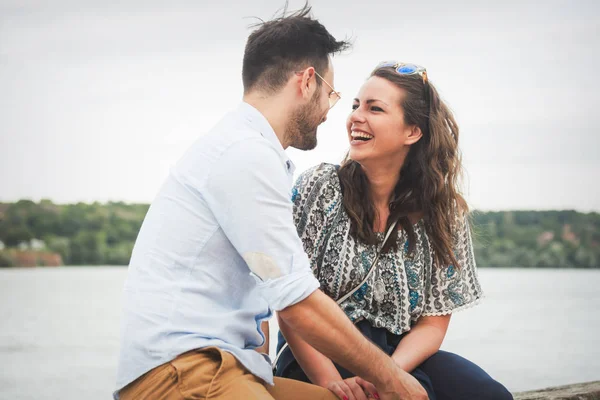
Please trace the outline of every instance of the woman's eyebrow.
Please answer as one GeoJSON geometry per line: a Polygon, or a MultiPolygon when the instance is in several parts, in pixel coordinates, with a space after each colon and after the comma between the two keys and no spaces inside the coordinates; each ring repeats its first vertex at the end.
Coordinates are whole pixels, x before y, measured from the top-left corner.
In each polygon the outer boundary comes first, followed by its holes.
{"type": "MultiPolygon", "coordinates": [[[[389,106],[387,103],[379,99],[369,99],[365,101],[365,103],[370,104],[377,101],[381,102],[386,105],[389,106]]],[[[354,98],[354,101],[360,103],[360,100],[358,98],[354,98]]]]}

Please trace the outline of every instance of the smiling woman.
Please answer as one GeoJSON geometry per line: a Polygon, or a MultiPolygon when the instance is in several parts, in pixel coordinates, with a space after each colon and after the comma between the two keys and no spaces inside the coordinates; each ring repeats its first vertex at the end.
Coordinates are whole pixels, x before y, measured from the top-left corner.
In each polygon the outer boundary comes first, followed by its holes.
{"type": "MultiPolygon", "coordinates": [[[[353,109],[347,120],[347,128],[351,148],[340,170],[340,179],[344,185],[344,203],[353,222],[353,230],[359,238],[367,243],[376,243],[375,232],[382,231],[397,219],[414,243],[411,223],[423,217],[431,227],[428,231],[439,262],[447,264],[456,264],[451,245],[453,217],[467,212],[467,204],[459,193],[458,182],[461,172],[461,163],[458,145],[459,132],[457,124],[451,112],[427,78],[425,68],[404,63],[385,64],[375,69],[354,100],[353,109]],[[388,196],[369,196],[368,180],[373,178],[387,180],[393,189],[388,196]],[[378,171],[384,171],[376,176],[366,177],[378,171]],[[407,65],[412,65],[413,69],[406,69],[407,65]]],[[[393,239],[384,251],[393,246],[393,239]]]]}
{"type": "MultiPolygon", "coordinates": [[[[390,356],[397,366],[413,375],[433,400],[504,400],[513,398],[506,388],[473,363],[457,355],[440,350],[453,313],[477,304],[483,296],[477,273],[466,202],[460,194],[457,182],[461,169],[458,141],[459,133],[455,119],[428,79],[425,68],[412,64],[392,62],[378,66],[358,92],[346,124],[350,150],[340,167],[322,164],[300,175],[293,192],[295,223],[322,291],[336,301],[361,332],[390,356]]],[[[290,347],[284,350],[284,337],[280,337],[277,370],[279,376],[308,381],[329,388],[341,399],[364,400],[366,396],[361,387],[364,383],[307,344],[283,324],[279,327],[290,347]]]]}

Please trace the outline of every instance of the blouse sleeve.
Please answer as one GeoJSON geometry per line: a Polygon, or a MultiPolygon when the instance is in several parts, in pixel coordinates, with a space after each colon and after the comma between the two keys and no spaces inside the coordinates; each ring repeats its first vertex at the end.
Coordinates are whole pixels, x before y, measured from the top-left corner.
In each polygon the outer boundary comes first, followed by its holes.
{"type": "Polygon", "coordinates": [[[321,164],[302,173],[297,180],[292,190],[293,213],[294,221],[305,251],[308,256],[314,275],[318,277],[319,267],[317,261],[320,250],[328,224],[328,218],[340,200],[339,182],[337,175],[336,166],[329,164],[321,164]]]}
{"type": "Polygon", "coordinates": [[[446,315],[477,304],[483,295],[477,274],[471,232],[467,215],[456,223],[457,228],[453,235],[453,242],[454,254],[459,266],[450,265],[439,268],[434,261],[429,281],[425,289],[425,304],[422,316],[446,315]]]}

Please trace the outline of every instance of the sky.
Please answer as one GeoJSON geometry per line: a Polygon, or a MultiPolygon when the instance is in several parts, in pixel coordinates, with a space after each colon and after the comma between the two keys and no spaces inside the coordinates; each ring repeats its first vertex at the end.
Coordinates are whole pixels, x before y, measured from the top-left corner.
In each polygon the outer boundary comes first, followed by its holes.
{"type": "MultiPolygon", "coordinates": [[[[191,144],[242,100],[241,68],[244,46],[255,16],[269,20],[285,1],[121,0],[0,0],[0,201],[47,198],[59,203],[102,201],[151,202],[171,167],[191,144]]],[[[600,210],[600,119],[599,82],[596,71],[600,60],[600,1],[429,1],[425,2],[312,0],[313,13],[336,38],[352,38],[354,49],[333,58],[335,72],[334,85],[343,95],[319,130],[317,149],[309,152],[287,150],[300,172],[321,162],[340,162],[348,146],[344,125],[354,97],[374,66],[382,60],[396,59],[426,66],[429,78],[455,113],[461,130],[460,142],[465,170],[464,193],[471,207],[483,210],[537,209],[574,209],[586,212],[600,210]]],[[[304,1],[289,1],[291,9],[300,8],[304,1]]]]}

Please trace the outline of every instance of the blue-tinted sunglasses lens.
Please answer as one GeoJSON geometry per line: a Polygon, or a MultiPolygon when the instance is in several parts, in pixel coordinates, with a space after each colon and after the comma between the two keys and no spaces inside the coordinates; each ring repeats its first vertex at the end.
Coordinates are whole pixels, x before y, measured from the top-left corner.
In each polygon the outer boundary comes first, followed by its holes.
{"type": "Polygon", "coordinates": [[[418,69],[419,68],[414,65],[410,64],[406,64],[397,68],[396,71],[401,74],[411,74],[415,73],[418,69]]]}

